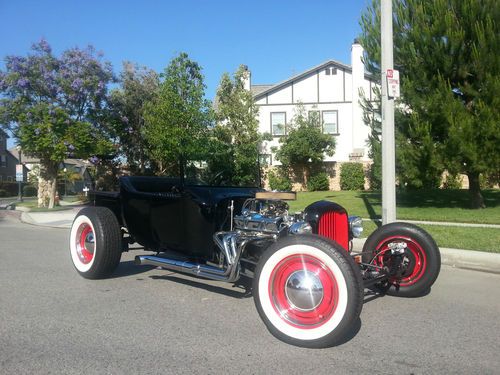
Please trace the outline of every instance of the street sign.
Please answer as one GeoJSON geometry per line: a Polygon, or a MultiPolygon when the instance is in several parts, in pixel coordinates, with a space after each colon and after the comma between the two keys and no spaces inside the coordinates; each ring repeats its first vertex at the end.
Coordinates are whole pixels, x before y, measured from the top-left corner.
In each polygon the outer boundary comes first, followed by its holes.
{"type": "Polygon", "coordinates": [[[391,69],[387,69],[386,73],[387,85],[387,89],[388,97],[391,98],[399,98],[400,96],[400,88],[399,71],[397,70],[391,69]]]}
{"type": "Polygon", "coordinates": [[[24,182],[23,165],[21,164],[16,164],[16,182],[24,182]]]}

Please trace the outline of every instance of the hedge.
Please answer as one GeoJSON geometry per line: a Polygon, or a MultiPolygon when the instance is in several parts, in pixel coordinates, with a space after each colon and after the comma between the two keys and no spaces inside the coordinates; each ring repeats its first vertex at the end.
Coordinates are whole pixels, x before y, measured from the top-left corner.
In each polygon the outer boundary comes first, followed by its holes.
{"type": "Polygon", "coordinates": [[[327,173],[322,172],[317,174],[310,177],[308,181],[307,186],[308,191],[325,191],[329,190],[329,178],[327,174],[327,173]]]}
{"type": "Polygon", "coordinates": [[[349,162],[351,163],[343,163],[341,167],[340,178],[340,184],[341,190],[364,190],[365,175],[362,163],[349,162]]]}

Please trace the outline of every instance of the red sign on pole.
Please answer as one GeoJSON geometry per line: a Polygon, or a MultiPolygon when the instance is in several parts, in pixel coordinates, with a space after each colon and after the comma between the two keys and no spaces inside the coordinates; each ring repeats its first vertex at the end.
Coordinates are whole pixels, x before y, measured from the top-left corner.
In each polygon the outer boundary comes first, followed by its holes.
{"type": "Polygon", "coordinates": [[[400,90],[399,71],[397,70],[391,69],[387,69],[386,73],[387,85],[387,89],[388,97],[391,98],[399,98],[400,96],[400,90]]]}

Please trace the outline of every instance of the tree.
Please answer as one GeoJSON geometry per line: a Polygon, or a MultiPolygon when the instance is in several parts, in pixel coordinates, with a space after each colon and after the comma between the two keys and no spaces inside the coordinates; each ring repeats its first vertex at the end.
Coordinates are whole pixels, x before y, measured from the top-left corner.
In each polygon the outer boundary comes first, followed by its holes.
{"type": "Polygon", "coordinates": [[[247,185],[255,183],[258,170],[258,148],[262,138],[258,132],[258,108],[255,104],[252,94],[244,85],[249,73],[246,67],[242,65],[233,75],[233,79],[225,72],[222,77],[217,91],[215,116],[217,124],[213,130],[213,141],[212,146],[214,150],[209,158],[209,168],[215,173],[225,170],[230,184],[239,185],[247,185]]]}
{"type": "Polygon", "coordinates": [[[157,165],[161,174],[168,173],[177,173],[185,161],[204,160],[207,146],[207,133],[212,118],[210,102],[204,98],[205,87],[200,65],[189,59],[187,53],[181,53],[172,60],[160,76],[163,80],[160,84],[158,94],[152,101],[146,104],[144,112],[145,124],[145,136],[150,148],[148,152],[150,157],[157,165]]]}
{"type": "Polygon", "coordinates": [[[299,104],[296,108],[294,116],[291,122],[287,128],[287,135],[280,139],[280,148],[275,150],[277,159],[287,168],[291,169],[295,175],[302,179],[303,184],[307,187],[308,178],[314,169],[320,167],[325,155],[333,156],[335,149],[335,139],[330,135],[322,133],[321,121],[315,116],[316,112],[311,112],[311,116],[307,116],[304,106],[299,104]]]}
{"type": "MultiPolygon", "coordinates": [[[[498,53],[500,46],[500,4],[494,0],[438,0],[430,2],[422,0],[407,0],[394,3],[394,47],[395,67],[400,70],[403,110],[399,111],[403,120],[396,125],[404,143],[411,145],[410,157],[405,160],[417,170],[423,170],[422,165],[429,166],[437,171],[444,167],[451,173],[464,173],[468,175],[472,207],[477,208],[484,207],[484,202],[480,189],[479,176],[500,169],[500,99],[498,95],[500,88],[500,57],[498,53]]],[[[374,0],[361,19],[362,33],[361,41],[366,50],[368,68],[375,73],[380,72],[380,27],[379,0],[374,0]]]]}
{"type": "Polygon", "coordinates": [[[0,121],[12,131],[24,153],[40,159],[40,173],[38,195],[38,206],[54,207],[59,166],[66,157],[88,158],[91,154],[108,155],[112,150],[105,114],[107,84],[113,80],[111,64],[102,61],[91,46],[85,49],[73,48],[65,51],[59,58],[53,55],[50,46],[44,39],[32,46],[32,53],[26,57],[10,56],[5,57],[5,71],[0,71],[0,90],[3,95],[0,101],[0,121]]]}
{"type": "Polygon", "coordinates": [[[148,146],[144,132],[144,111],[146,103],[153,100],[158,95],[159,81],[159,77],[157,73],[150,69],[133,64],[129,62],[123,62],[123,70],[120,76],[121,87],[112,91],[110,95],[110,106],[113,118],[113,121],[119,141],[121,154],[125,156],[130,171],[134,174],[144,174],[148,160],[147,155],[147,150],[148,146]]]}

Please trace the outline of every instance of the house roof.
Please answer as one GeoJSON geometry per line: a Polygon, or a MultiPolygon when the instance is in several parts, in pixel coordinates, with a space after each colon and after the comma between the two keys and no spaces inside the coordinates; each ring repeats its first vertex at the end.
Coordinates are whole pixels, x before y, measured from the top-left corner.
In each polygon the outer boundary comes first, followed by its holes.
{"type": "MultiPolygon", "coordinates": [[[[293,82],[301,79],[311,74],[328,67],[335,67],[352,73],[352,67],[348,65],[342,63],[332,59],[326,61],[303,72],[293,76],[285,80],[274,85],[251,85],[251,91],[255,99],[257,100],[263,97],[267,94],[276,91],[293,82]]],[[[372,80],[374,79],[373,75],[369,73],[365,73],[365,78],[372,80]]]]}
{"type": "Polygon", "coordinates": [[[264,84],[261,84],[257,85],[251,85],[251,91],[254,96],[256,96],[263,92],[268,90],[275,86],[275,85],[264,84]]]}
{"type": "MultiPolygon", "coordinates": [[[[68,158],[63,161],[64,164],[69,165],[73,165],[79,167],[88,167],[91,163],[87,161],[82,159],[78,159],[68,158]]],[[[25,155],[23,152],[22,156],[22,160],[23,164],[39,164],[41,159],[25,155]]],[[[15,147],[7,150],[8,151],[17,159],[18,159],[18,152],[16,148],[15,147]]]]}

